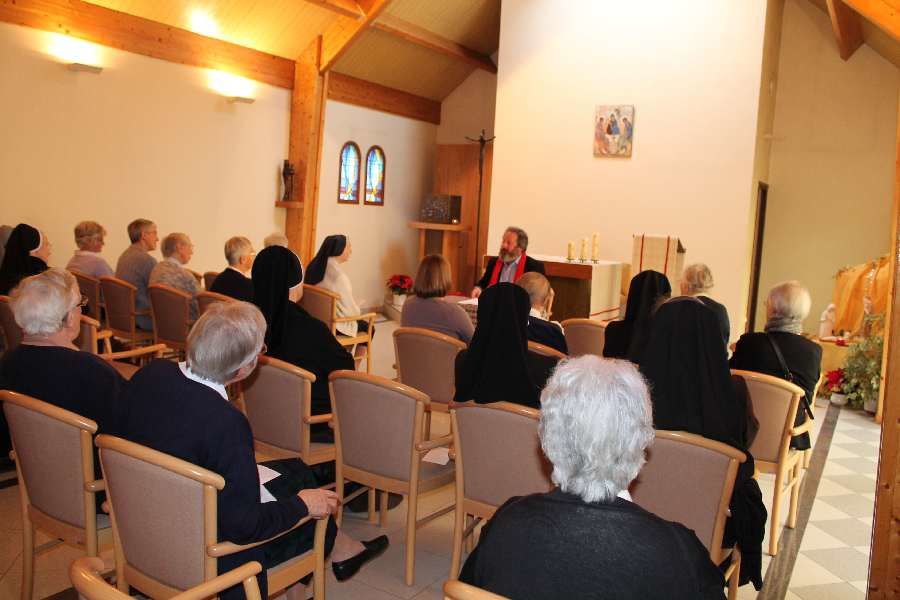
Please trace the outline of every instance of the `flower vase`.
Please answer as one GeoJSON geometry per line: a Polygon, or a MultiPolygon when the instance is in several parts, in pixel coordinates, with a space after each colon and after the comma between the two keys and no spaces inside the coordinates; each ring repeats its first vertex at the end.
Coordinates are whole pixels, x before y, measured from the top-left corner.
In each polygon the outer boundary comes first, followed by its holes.
{"type": "Polygon", "coordinates": [[[830,398],[831,404],[838,406],[843,406],[847,404],[848,398],[847,394],[832,392],[830,398]]]}
{"type": "Polygon", "coordinates": [[[864,411],[871,414],[875,414],[877,411],[877,397],[872,399],[865,399],[863,407],[864,411]]]}
{"type": "Polygon", "coordinates": [[[393,305],[398,309],[402,307],[405,301],[406,296],[405,294],[401,294],[393,293],[393,305]]]}

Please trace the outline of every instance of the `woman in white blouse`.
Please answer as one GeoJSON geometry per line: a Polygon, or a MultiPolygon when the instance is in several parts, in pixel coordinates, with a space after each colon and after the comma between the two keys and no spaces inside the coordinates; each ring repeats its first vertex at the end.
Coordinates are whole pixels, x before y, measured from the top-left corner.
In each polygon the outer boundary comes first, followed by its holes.
{"type": "MultiPolygon", "coordinates": [[[[337,317],[360,315],[362,311],[354,300],[351,282],[341,265],[350,259],[352,248],[350,242],[345,235],[329,235],[323,241],[316,255],[308,266],[305,282],[311,285],[316,285],[340,295],[340,299],[337,303],[337,317]]],[[[338,333],[349,336],[355,336],[359,331],[366,332],[368,327],[368,322],[363,321],[337,323],[336,328],[338,333]]]]}

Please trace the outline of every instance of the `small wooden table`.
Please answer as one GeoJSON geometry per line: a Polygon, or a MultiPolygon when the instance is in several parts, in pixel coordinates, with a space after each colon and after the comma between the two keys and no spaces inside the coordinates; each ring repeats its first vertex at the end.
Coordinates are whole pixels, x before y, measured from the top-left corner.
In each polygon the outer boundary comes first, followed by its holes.
{"type": "Polygon", "coordinates": [[[459,280],[459,269],[461,252],[466,252],[463,243],[464,233],[469,231],[469,227],[461,224],[448,224],[413,221],[409,223],[409,227],[419,230],[419,260],[429,254],[439,254],[445,257],[450,265],[452,284],[452,289],[456,290],[460,289],[459,280]]]}

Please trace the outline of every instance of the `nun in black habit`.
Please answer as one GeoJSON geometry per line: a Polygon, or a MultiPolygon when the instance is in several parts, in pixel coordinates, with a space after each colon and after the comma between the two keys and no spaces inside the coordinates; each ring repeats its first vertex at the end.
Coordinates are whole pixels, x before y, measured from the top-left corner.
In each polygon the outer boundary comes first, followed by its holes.
{"type": "Polygon", "coordinates": [[[671,293],[671,286],[667,277],[661,273],[651,270],[646,270],[636,275],[630,282],[625,315],[623,320],[610,322],[606,328],[603,352],[603,357],[626,359],[637,363],[648,339],[653,312],[659,302],[669,297],[671,293]]]}
{"type": "MultiPolygon", "coordinates": [[[[268,355],[295,365],[312,372],[317,378],[312,385],[312,415],[331,413],[331,408],[328,387],[328,376],[333,371],[344,369],[352,370],[356,367],[353,357],[334,337],[325,324],[313,317],[296,303],[292,295],[299,296],[303,279],[302,267],[298,258],[291,250],[280,246],[273,246],[263,249],[256,257],[251,271],[254,291],[254,303],[264,315],[267,325],[265,340],[268,355]]],[[[317,424],[312,427],[313,440],[317,442],[333,442],[333,434],[326,424],[317,424]]]]}
{"type": "Polygon", "coordinates": [[[11,232],[5,246],[5,250],[0,268],[0,295],[8,295],[12,289],[16,287],[20,281],[26,277],[38,274],[48,269],[46,260],[50,252],[49,242],[38,229],[20,222],[11,232]]]}
{"type": "Polygon", "coordinates": [[[685,431],[725,443],[747,454],[747,460],[740,465],[730,505],[731,515],[726,524],[724,543],[738,543],[742,554],[741,583],[752,582],[757,591],[762,587],[761,550],[767,515],[758,483],[753,479],[754,467],[753,458],[748,451],[747,432],[748,417],[746,404],[741,400],[732,384],[726,351],[715,313],[694,297],[678,297],[663,303],[654,317],[648,342],[640,361],[640,368],[650,387],[656,429],[685,431]]]}
{"type": "Polygon", "coordinates": [[[455,400],[459,402],[474,400],[478,403],[506,401],[540,409],[540,393],[558,361],[554,358],[541,355],[528,351],[527,325],[530,308],[530,298],[524,289],[512,283],[499,283],[487,288],[480,296],[478,302],[477,323],[472,340],[468,348],[457,355],[455,368],[456,378],[455,400]]]}

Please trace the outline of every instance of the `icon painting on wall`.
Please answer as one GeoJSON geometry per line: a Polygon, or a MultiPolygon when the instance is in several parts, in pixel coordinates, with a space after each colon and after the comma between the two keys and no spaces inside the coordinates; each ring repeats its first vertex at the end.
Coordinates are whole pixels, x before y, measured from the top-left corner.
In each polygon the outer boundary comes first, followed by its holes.
{"type": "Polygon", "coordinates": [[[598,105],[595,114],[594,145],[594,157],[631,157],[634,129],[634,105],[598,105]]]}

